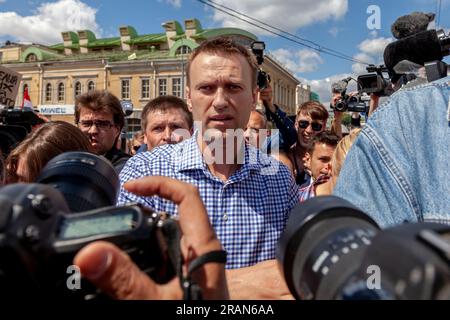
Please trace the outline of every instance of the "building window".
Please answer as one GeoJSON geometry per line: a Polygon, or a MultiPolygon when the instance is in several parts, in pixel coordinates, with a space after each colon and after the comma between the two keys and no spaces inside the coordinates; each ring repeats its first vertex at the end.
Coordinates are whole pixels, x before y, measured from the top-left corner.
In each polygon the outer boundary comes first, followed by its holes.
{"type": "Polygon", "coordinates": [[[181,97],[181,78],[173,78],[172,81],[172,94],[177,97],[181,97]]]}
{"type": "Polygon", "coordinates": [[[47,102],[51,102],[52,100],[52,87],[51,83],[49,83],[46,85],[45,94],[45,99],[47,102]]]}
{"type": "Polygon", "coordinates": [[[59,83],[58,86],[58,101],[60,102],[64,101],[65,95],[65,87],[63,83],[59,83]]]}
{"type": "Polygon", "coordinates": [[[121,82],[121,98],[126,100],[130,99],[130,80],[128,79],[122,79],[121,82]]]}
{"type": "Polygon", "coordinates": [[[94,81],[89,81],[88,84],[88,91],[96,90],[95,89],[95,85],[94,81]]]}
{"type": "Polygon", "coordinates": [[[185,45],[182,46],[181,46],[176,50],[176,54],[188,54],[192,52],[191,48],[185,45]]]}
{"type": "Polygon", "coordinates": [[[75,98],[80,95],[81,95],[82,91],[82,86],[80,82],[78,80],[75,84],[74,93],[75,98]]]}
{"type": "Polygon", "coordinates": [[[142,79],[141,82],[141,98],[144,99],[149,99],[150,97],[150,80],[148,79],[142,79]]]}
{"type": "Polygon", "coordinates": [[[36,55],[32,53],[28,55],[27,56],[25,60],[27,62],[36,62],[38,60],[36,55]]]}
{"type": "Polygon", "coordinates": [[[167,79],[159,79],[159,88],[158,92],[160,96],[163,95],[167,95],[167,79]]]}

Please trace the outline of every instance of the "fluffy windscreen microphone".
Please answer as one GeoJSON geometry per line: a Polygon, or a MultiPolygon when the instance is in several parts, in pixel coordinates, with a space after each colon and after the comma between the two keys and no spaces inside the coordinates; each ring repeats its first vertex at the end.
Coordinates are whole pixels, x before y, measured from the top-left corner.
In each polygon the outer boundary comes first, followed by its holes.
{"type": "Polygon", "coordinates": [[[427,31],[421,32],[389,44],[384,51],[384,58],[385,64],[388,69],[390,74],[393,73],[395,65],[402,60],[407,60],[422,65],[426,62],[438,60],[442,60],[445,53],[440,39],[436,30],[429,30],[427,31]]]}
{"type": "Polygon", "coordinates": [[[421,32],[426,31],[429,25],[435,18],[435,13],[430,13],[414,12],[410,14],[400,17],[392,24],[391,29],[393,36],[397,39],[401,39],[415,34],[421,32]]]}

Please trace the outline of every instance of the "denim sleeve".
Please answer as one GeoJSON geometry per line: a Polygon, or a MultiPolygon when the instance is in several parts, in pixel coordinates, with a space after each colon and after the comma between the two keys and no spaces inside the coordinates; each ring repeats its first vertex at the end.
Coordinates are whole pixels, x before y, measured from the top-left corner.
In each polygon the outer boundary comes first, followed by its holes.
{"type": "MultiPolygon", "coordinates": [[[[293,122],[279,107],[275,105],[276,109],[275,113],[271,112],[268,108],[266,108],[267,116],[272,120],[279,131],[280,134],[279,139],[279,150],[287,150],[297,142],[297,132],[293,122]]],[[[270,140],[268,143],[270,144],[270,140]]]]}
{"type": "Polygon", "coordinates": [[[407,197],[412,194],[406,190],[408,186],[406,173],[396,163],[377,141],[376,138],[376,132],[367,126],[361,133],[347,155],[336,185],[333,194],[349,201],[366,213],[378,223],[381,228],[385,228],[391,226],[400,224],[406,221],[415,222],[418,220],[416,214],[415,201],[407,197]]]}

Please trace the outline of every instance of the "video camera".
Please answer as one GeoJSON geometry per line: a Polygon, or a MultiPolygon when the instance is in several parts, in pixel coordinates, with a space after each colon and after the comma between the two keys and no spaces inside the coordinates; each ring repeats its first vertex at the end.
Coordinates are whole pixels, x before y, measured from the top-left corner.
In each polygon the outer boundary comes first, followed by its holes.
{"type": "Polygon", "coordinates": [[[390,96],[394,92],[391,81],[388,74],[388,69],[383,65],[377,66],[373,65],[369,65],[366,69],[368,73],[358,76],[357,80],[358,86],[358,92],[360,93],[375,94],[379,96],[390,96]]]}
{"type": "MultiPolygon", "coordinates": [[[[264,57],[265,43],[261,41],[254,41],[251,45],[251,47],[252,51],[256,58],[258,65],[261,66],[264,61],[264,57]]],[[[257,79],[257,85],[259,89],[259,90],[263,90],[268,87],[268,86],[270,82],[270,75],[262,70],[260,69],[258,70],[257,79]]]]}
{"type": "Polygon", "coordinates": [[[280,239],[277,250],[277,259],[291,293],[298,299],[335,299],[339,300],[372,299],[403,299],[407,300],[426,299],[450,299],[450,226],[432,223],[418,223],[406,224],[383,230],[366,214],[343,199],[333,196],[311,198],[293,208],[285,230],[280,239]]]}
{"type": "Polygon", "coordinates": [[[0,190],[0,287],[11,296],[17,296],[42,294],[46,296],[79,299],[105,298],[105,296],[89,283],[82,279],[78,285],[70,285],[68,270],[73,267],[73,258],[80,249],[89,243],[99,240],[112,242],[128,253],[133,261],[157,283],[166,283],[176,275],[180,233],[177,220],[164,213],[158,213],[133,203],[125,206],[114,207],[119,185],[118,175],[107,159],[85,152],[68,152],[55,157],[44,168],[36,183],[7,185],[0,190]]]}
{"type": "Polygon", "coordinates": [[[12,148],[13,148],[24,139],[31,130],[33,126],[46,122],[37,115],[32,109],[10,109],[5,108],[0,111],[0,149],[5,157],[8,155],[12,148]]]}

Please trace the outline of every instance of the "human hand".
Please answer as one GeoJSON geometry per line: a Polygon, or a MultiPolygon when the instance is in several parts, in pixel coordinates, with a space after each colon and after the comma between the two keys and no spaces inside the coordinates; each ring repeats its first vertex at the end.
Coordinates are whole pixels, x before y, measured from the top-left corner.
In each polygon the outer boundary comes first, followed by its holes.
{"type": "MultiPolygon", "coordinates": [[[[179,279],[176,277],[166,284],[158,285],[136,266],[127,254],[111,243],[98,241],[88,245],[78,252],[74,259],[74,264],[80,268],[81,274],[104,292],[114,298],[121,299],[182,299],[182,292],[179,279]]],[[[200,198],[197,188],[192,185],[166,177],[151,176],[128,182],[124,184],[124,188],[138,195],[145,196],[157,195],[178,204],[179,212],[179,224],[183,237],[181,241],[181,247],[186,269],[190,261],[206,253],[223,249],[211,226],[204,206],[200,198]]],[[[228,299],[228,289],[226,283],[224,265],[217,263],[207,263],[192,273],[192,279],[201,287],[203,299],[228,299]]]]}

